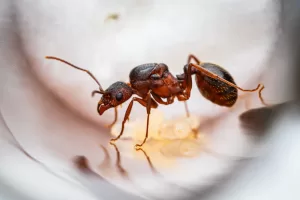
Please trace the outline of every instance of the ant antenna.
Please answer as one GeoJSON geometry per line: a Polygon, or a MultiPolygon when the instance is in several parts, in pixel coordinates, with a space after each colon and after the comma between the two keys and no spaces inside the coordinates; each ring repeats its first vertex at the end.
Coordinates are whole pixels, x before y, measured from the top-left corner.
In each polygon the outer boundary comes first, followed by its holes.
{"type": "Polygon", "coordinates": [[[87,70],[76,66],[72,64],[71,63],[59,58],[51,56],[47,56],[44,58],[49,59],[57,60],[66,64],[74,68],[85,72],[89,74],[96,82],[99,86],[99,90],[101,90],[97,92],[103,95],[104,91],[100,83],[99,82],[91,72],[87,70]]]}
{"type": "Polygon", "coordinates": [[[96,90],[94,90],[91,94],[91,95],[93,98],[96,93],[99,94],[103,94],[103,92],[96,90]]]}

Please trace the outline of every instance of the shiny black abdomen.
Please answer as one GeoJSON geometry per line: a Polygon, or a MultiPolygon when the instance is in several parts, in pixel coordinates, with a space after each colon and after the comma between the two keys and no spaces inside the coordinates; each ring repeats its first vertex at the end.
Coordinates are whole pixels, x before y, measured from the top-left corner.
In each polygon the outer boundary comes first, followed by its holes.
{"type": "MultiPolygon", "coordinates": [[[[202,74],[200,71],[198,74],[197,72],[195,78],[197,86],[200,92],[204,97],[212,102],[221,106],[223,106],[230,107],[234,105],[238,97],[238,93],[237,89],[219,80],[214,79],[202,74]]],[[[211,63],[201,63],[201,66],[206,69],[224,79],[234,84],[235,84],[234,80],[232,77],[226,70],[219,66],[211,63]]]]}

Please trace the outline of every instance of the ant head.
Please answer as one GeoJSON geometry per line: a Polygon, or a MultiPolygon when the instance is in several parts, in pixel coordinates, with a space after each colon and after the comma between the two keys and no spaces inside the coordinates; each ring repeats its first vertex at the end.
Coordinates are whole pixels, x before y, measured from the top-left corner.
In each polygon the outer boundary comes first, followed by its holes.
{"type": "Polygon", "coordinates": [[[97,109],[100,115],[102,115],[105,111],[109,109],[117,106],[120,105],[126,101],[132,96],[133,92],[132,88],[127,84],[123,82],[115,82],[104,91],[95,91],[91,94],[98,93],[103,94],[98,104],[98,109],[97,109]]]}

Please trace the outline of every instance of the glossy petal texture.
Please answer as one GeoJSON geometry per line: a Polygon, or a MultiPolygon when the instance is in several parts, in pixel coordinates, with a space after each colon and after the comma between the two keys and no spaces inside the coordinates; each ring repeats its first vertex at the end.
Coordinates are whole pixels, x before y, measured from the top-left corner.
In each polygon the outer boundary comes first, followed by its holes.
{"type": "MultiPolygon", "coordinates": [[[[7,199],[116,199],[167,198],[185,198],[194,196],[205,197],[216,190],[213,186],[226,184],[229,176],[237,178],[241,161],[258,156],[257,145],[261,138],[246,131],[249,127],[240,126],[239,115],[246,110],[245,105],[254,108],[261,106],[256,94],[245,96],[230,110],[216,106],[202,98],[197,89],[193,88],[192,97],[188,103],[192,113],[198,115],[201,122],[200,130],[207,135],[204,146],[192,140],[175,141],[167,144],[153,143],[144,151],[135,152],[131,141],[120,141],[114,146],[109,145],[110,131],[102,126],[113,120],[111,111],[99,117],[96,111],[98,98],[90,98],[91,91],[98,88],[94,81],[85,74],[55,61],[43,59],[47,55],[60,57],[93,72],[105,88],[116,81],[127,81],[130,70],[135,66],[143,63],[156,62],[165,62],[173,74],[181,73],[188,54],[193,53],[202,60],[217,63],[231,72],[237,84],[242,87],[255,88],[262,80],[266,88],[264,92],[267,102],[276,103],[289,99],[287,94],[277,92],[276,86],[285,81],[278,82],[277,75],[284,79],[285,70],[279,61],[284,60],[285,53],[280,53],[272,63],[272,67],[282,71],[266,73],[277,38],[279,23],[278,5],[270,0],[251,2],[233,0],[208,2],[196,0],[183,1],[120,0],[116,1],[93,0],[84,1],[74,0],[66,0],[40,1],[24,0],[12,1],[8,0],[0,2],[1,16],[0,20],[1,100],[1,109],[0,194],[7,199]],[[27,157],[18,150],[8,132],[12,132],[25,149],[34,157],[45,164],[47,168],[43,167],[27,157]],[[179,160],[170,149],[177,149],[187,155],[179,160]],[[87,160],[80,158],[81,171],[74,162],[82,154],[87,160]],[[49,173],[48,169],[54,171],[56,175],[49,173]],[[245,100],[252,100],[249,105],[245,100]],[[192,153],[190,147],[195,147],[192,153]]],[[[158,107],[167,117],[184,115],[183,104],[177,102],[172,105],[158,107]]],[[[132,119],[144,118],[146,114],[142,106],[134,106],[132,119]]],[[[233,183],[224,197],[242,199],[232,194],[238,183],[233,183]]],[[[124,114],[127,103],[120,110],[119,121],[124,114]]]]}

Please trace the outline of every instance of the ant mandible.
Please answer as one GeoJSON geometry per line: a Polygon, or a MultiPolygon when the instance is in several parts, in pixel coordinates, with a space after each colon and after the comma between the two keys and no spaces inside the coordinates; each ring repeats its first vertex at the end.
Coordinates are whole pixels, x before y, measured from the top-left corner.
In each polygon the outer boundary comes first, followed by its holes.
{"type": "Polygon", "coordinates": [[[170,73],[167,65],[163,63],[149,63],[140,65],[132,69],[129,75],[130,82],[128,83],[117,81],[104,90],[99,82],[91,72],[76,66],[60,58],[50,56],[46,56],[47,59],[52,59],[60,61],[72,67],[87,73],[95,80],[99,87],[99,90],[92,91],[92,96],[97,93],[102,95],[97,107],[97,110],[100,116],[107,110],[111,108],[115,108],[115,118],[110,127],[116,123],[117,119],[117,107],[128,100],[134,95],[139,96],[132,98],[128,106],[122,123],[122,127],[119,135],[115,138],[111,139],[111,143],[119,139],[123,134],[125,123],[129,118],[134,102],[137,102],[146,108],[147,114],[147,120],[146,133],[143,142],[135,145],[135,149],[140,149],[147,139],[148,134],[150,110],[158,107],[158,104],[167,105],[172,104],[176,96],[179,101],[184,101],[187,115],[189,117],[189,113],[186,102],[190,97],[192,86],[192,75],[195,75],[196,84],[200,92],[206,99],[219,106],[232,107],[238,99],[238,89],[245,92],[254,92],[259,90],[259,97],[262,103],[266,105],[262,97],[261,92],[264,88],[264,86],[260,84],[254,89],[248,90],[238,87],[230,73],[221,67],[215,64],[202,62],[194,55],[189,55],[187,63],[184,67],[184,73],[175,77],[170,73]],[[190,62],[193,60],[197,63],[195,64],[190,62]]]}

